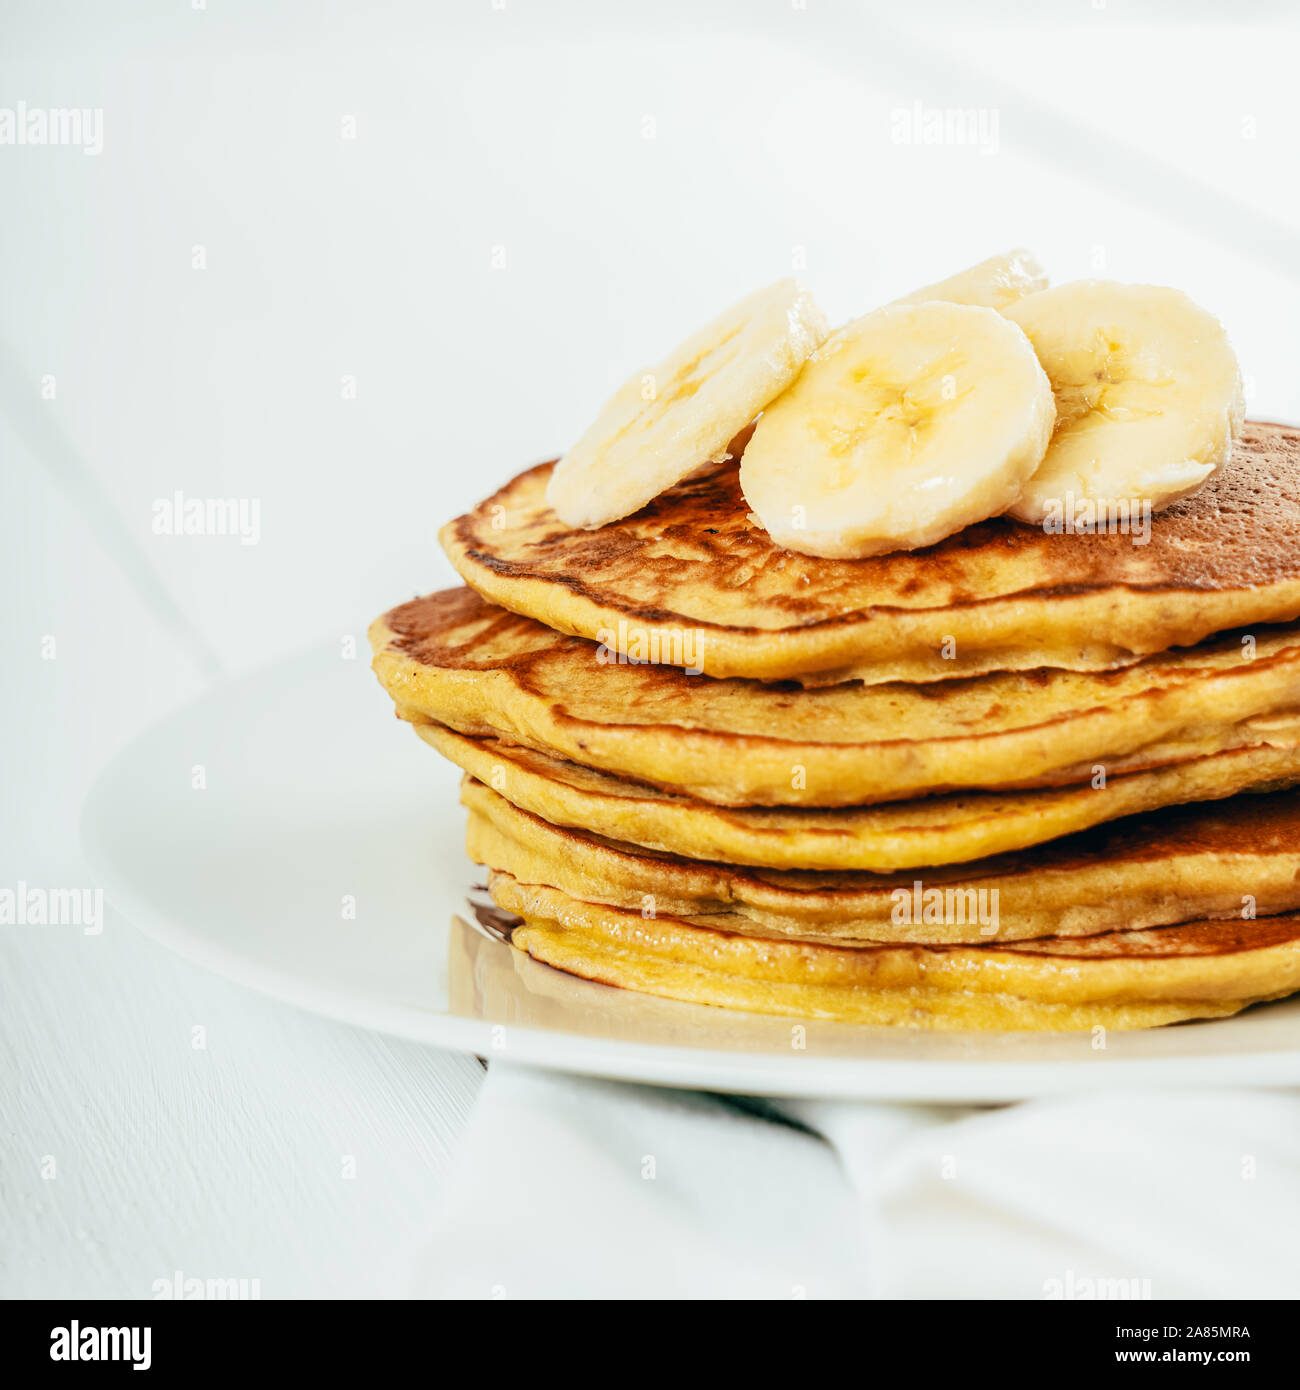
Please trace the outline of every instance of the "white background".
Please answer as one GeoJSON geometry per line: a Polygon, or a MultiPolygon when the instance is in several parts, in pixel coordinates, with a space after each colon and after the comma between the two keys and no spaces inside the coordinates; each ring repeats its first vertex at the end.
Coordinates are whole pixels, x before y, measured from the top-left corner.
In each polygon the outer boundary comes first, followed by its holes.
{"type": "MultiPolygon", "coordinates": [[[[1046,4],[614,3],[531,0],[391,4],[5,0],[0,18],[0,106],[102,108],[103,150],[0,146],[0,438],[4,683],[0,885],[88,886],[75,832],[80,804],[99,766],[131,735],[209,684],[322,640],[361,635],[370,615],[452,577],[433,540],[438,525],[524,465],[564,450],[615,384],[745,292],[798,269],[835,322],[1014,244],[1033,247],[1057,281],[1093,274],[1177,285],[1224,317],[1243,361],[1253,414],[1300,418],[1300,192],[1295,71],[1300,35],[1285,5],[1046,4]],[[260,541],[152,534],[153,502],[175,493],[258,500],[260,541]],[[896,138],[916,109],[978,108],[995,141],[920,146],[896,138]]],[[[264,1295],[380,1292],[429,1207],[478,1081],[478,1065],[297,1015],[168,959],[111,912],[101,937],[64,928],[0,927],[0,1293],[144,1295],[165,1274],[259,1277],[264,1295]]]]}

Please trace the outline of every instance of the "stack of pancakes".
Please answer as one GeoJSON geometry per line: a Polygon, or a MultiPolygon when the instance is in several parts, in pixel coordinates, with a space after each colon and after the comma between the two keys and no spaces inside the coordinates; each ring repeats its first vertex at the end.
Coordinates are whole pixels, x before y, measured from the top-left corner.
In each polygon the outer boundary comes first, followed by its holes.
{"type": "Polygon", "coordinates": [[[926,550],[841,562],[785,551],[749,518],[731,461],[681,482],[634,515],[591,532],[566,528],[543,500],[550,464],[527,471],[443,531],[443,545],[468,585],[394,608],[371,627],[377,675],[419,737],[464,769],[470,856],[488,867],[491,896],[511,920],[513,946],[574,975],[677,999],[798,1016],[929,1027],[1063,1029],[1144,1026],[1223,1014],[1300,989],[1300,791],[1300,680],[1300,430],[1249,423],[1231,459],[1201,492],[1151,519],[1149,532],[1051,534],[1001,518],[978,524],[926,550]]]}

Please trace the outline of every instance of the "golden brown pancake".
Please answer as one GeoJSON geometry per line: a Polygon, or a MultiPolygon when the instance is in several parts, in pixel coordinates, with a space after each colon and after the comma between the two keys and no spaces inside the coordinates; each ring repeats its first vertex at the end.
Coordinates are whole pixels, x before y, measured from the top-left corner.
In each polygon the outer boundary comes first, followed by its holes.
{"type": "Polygon", "coordinates": [[[516,807],[481,783],[466,777],[461,798],[470,811],[466,842],[470,858],[521,883],[552,886],[572,897],[642,913],[649,911],[729,933],[847,946],[893,942],[928,944],[978,944],[1140,929],[1192,920],[1269,915],[1300,908],[1300,793],[1286,792],[1171,808],[1087,831],[1031,850],[961,865],[892,875],[761,870],[666,855],[554,825],[516,807]]]}
{"type": "Polygon", "coordinates": [[[1086,937],[979,946],[880,946],[854,949],[750,938],[577,900],[555,889],[517,883],[507,875],[493,874],[489,888],[496,905],[520,920],[507,932],[513,945],[546,963],[586,979],[681,1000],[760,1012],[869,1024],[1005,1030],[1123,1029],[1229,1015],[1254,1002],[1285,996],[1300,988],[1300,915],[1183,925],[1086,937]]]}
{"type": "Polygon", "coordinates": [[[877,872],[969,861],[1041,843],[1115,819],[1181,803],[1218,799],[1251,789],[1277,789],[1300,780],[1300,745],[1239,749],[1109,779],[1102,788],[1086,785],[1033,791],[968,793],[850,808],[725,808],[628,782],[587,767],[493,739],[469,738],[439,724],[414,725],[421,739],[517,806],[557,825],[584,828],[601,836],[691,858],[782,869],[863,869],[877,872]]]}
{"type": "Polygon", "coordinates": [[[1026,788],[1087,782],[1100,764],[1112,776],[1238,747],[1295,742],[1300,734],[1300,627],[1262,629],[1245,644],[1239,633],[1107,673],[1016,672],[924,685],[850,683],[818,688],[688,675],[675,667],[613,663],[601,648],[490,604],[463,587],[411,601],[376,620],[371,629],[375,671],[407,720],[440,722],[468,735],[494,737],[720,805],[859,805],[963,788],[1026,788]]]}
{"type": "Polygon", "coordinates": [[[1001,517],[970,527],[933,547],[859,560],[827,560],[786,551],[750,520],[733,462],[679,484],[630,517],[590,532],[567,529],[544,503],[550,463],[527,470],[440,533],[443,546],[464,580],[491,601],[561,631],[664,662],[699,666],[706,675],[818,683],[940,680],[998,670],[1111,668],[1233,628],[1300,618],[1300,430],[1251,421],[1229,461],[1200,492],[1152,518],[1149,544],[1134,545],[1132,534],[1048,534],[1001,517]]]}

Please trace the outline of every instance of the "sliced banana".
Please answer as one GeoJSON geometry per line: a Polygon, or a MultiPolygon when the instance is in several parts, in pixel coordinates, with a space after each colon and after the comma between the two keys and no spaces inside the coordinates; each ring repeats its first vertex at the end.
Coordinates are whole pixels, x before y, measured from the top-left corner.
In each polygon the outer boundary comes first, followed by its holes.
{"type": "Polygon", "coordinates": [[[1000,310],[1024,296],[1044,290],[1048,284],[1048,275],[1031,251],[1019,248],[1002,255],[998,255],[940,282],[925,287],[893,303],[900,304],[917,304],[936,300],[992,308],[1000,310]]]}
{"type": "Polygon", "coordinates": [[[1244,399],[1239,365],[1220,322],[1178,290],[1084,279],[1019,300],[1003,312],[1027,333],[1053,386],[1058,420],[1048,454],[1009,513],[1034,525],[1070,509],[1073,503],[1149,504],[1152,512],[1198,490],[1227,458],[1244,419],[1244,399]]]}
{"type": "Polygon", "coordinates": [[[593,529],[630,514],[710,460],[724,456],[729,442],[789,385],[828,332],[824,316],[806,289],[790,278],[749,295],[685,342],[656,368],[634,376],[614,394],[590,428],[553,470],[547,489],[547,501],[566,525],[593,529]]]}
{"type": "Polygon", "coordinates": [[[934,302],[882,308],[837,331],[810,359],[795,384],[763,413],[741,459],[740,480],[747,501],[770,536],[790,550],[832,558],[853,558],[929,545],[973,523],[1005,510],[1040,463],[1052,434],[1055,415],[1051,386],[1024,332],[993,309],[934,302]]]}

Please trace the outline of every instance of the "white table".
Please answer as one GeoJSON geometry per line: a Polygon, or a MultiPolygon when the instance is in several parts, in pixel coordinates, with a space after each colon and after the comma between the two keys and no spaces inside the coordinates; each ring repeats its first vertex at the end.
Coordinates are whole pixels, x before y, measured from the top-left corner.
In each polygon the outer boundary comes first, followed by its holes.
{"type": "MultiPolygon", "coordinates": [[[[262,1296],[370,1295],[399,1288],[408,1247],[417,1240],[483,1072],[477,1060],[384,1038],[298,1012],[241,989],[173,957],[136,932],[109,907],[101,935],[87,935],[74,926],[0,926],[0,1296],[152,1296],[154,1281],[175,1277],[258,1279],[262,1296]]],[[[20,483],[22,511],[40,546],[4,555],[5,584],[24,597],[5,644],[19,653],[8,704],[2,872],[4,886],[82,887],[91,883],[77,848],[76,821],[84,791],[99,764],[126,736],[201,686],[187,659],[172,648],[67,499],[5,438],[5,456],[20,483]],[[41,660],[38,641],[47,629],[57,637],[55,661],[41,660]]],[[[388,717],[377,688],[375,718],[388,717]]]]}
{"type": "Polygon", "coordinates": [[[258,1279],[261,1296],[366,1296],[401,1291],[404,1258],[422,1228],[482,1072],[478,1061],[364,1033],[277,1005],[175,960],[110,914],[102,938],[80,938],[67,929],[5,949],[0,1104],[4,1117],[1,1296],[151,1296],[155,1280],[185,1277],[258,1279]],[[205,1032],[203,1049],[193,1047],[196,1026],[205,1032]]]}

